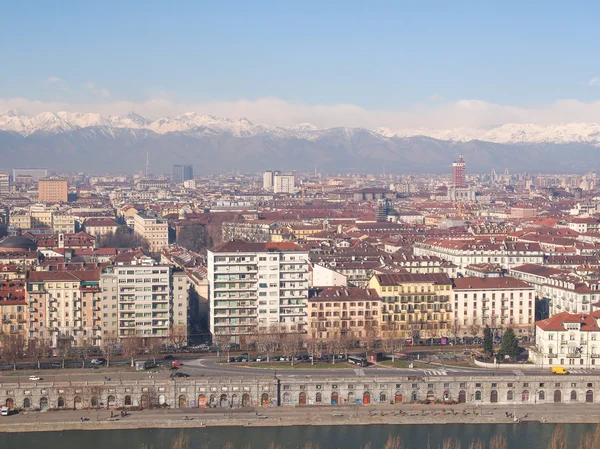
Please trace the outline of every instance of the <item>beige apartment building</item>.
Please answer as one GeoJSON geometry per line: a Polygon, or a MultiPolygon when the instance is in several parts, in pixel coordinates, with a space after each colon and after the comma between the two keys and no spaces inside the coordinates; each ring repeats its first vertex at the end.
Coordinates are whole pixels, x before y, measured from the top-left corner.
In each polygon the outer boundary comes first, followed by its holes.
{"type": "Polygon", "coordinates": [[[347,337],[352,339],[375,338],[380,334],[380,325],[382,301],[380,297],[374,289],[365,289],[354,287],[316,287],[309,290],[308,307],[308,336],[312,339],[326,342],[334,339],[347,337]]]}
{"type": "Polygon", "coordinates": [[[58,203],[62,202],[66,203],[68,200],[68,181],[63,178],[43,178],[38,181],[39,202],[48,203],[58,203]]]}
{"type": "Polygon", "coordinates": [[[143,214],[137,214],[134,218],[134,232],[147,240],[149,244],[149,248],[150,252],[159,252],[168,246],[168,224],[166,220],[153,217],[149,217],[143,214]]]}
{"type": "Polygon", "coordinates": [[[17,210],[11,211],[9,218],[9,223],[12,228],[25,230],[30,229],[51,229],[55,232],[71,233],[75,233],[75,218],[70,210],[57,210],[40,205],[30,206],[29,210],[17,210]]]}
{"type": "Polygon", "coordinates": [[[452,293],[452,280],[444,273],[401,273],[399,274],[382,274],[374,275],[369,282],[369,288],[373,288],[382,299],[382,330],[392,331],[398,331],[399,335],[408,338],[426,338],[447,337],[451,336],[451,325],[453,320],[451,299],[452,293]]]}

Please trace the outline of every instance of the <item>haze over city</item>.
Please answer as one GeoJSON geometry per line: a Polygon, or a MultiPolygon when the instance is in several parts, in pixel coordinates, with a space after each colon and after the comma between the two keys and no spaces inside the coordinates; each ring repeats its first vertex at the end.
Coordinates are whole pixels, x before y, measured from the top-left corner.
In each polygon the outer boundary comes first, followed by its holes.
{"type": "Polygon", "coordinates": [[[321,449],[599,449],[600,438],[600,119],[599,4],[564,2],[255,1],[251,2],[65,1],[49,3],[37,0],[1,5],[0,14],[0,448],[113,449],[321,449]]]}

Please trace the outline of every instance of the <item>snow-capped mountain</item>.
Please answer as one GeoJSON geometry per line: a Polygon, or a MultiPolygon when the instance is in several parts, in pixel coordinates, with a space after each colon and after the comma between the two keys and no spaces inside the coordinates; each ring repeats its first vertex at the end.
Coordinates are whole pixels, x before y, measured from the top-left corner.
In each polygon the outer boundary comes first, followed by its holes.
{"type": "Polygon", "coordinates": [[[582,143],[600,146],[600,124],[572,123],[544,126],[532,124],[506,124],[492,129],[482,130],[464,128],[448,129],[434,129],[420,128],[393,130],[389,128],[378,128],[371,131],[355,128],[341,128],[321,129],[309,123],[305,123],[284,127],[254,123],[244,118],[236,120],[191,112],[173,118],[167,117],[151,120],[132,112],[123,115],[104,117],[95,113],[45,112],[34,116],[27,116],[13,110],[0,114],[0,131],[11,131],[26,137],[36,133],[55,134],[96,127],[104,127],[103,133],[110,135],[116,129],[144,130],[162,135],[169,133],[181,133],[198,137],[216,135],[227,133],[235,137],[242,137],[262,136],[274,138],[293,138],[313,141],[334,135],[351,137],[358,129],[384,139],[401,139],[422,136],[444,141],[459,142],[478,141],[507,144],[526,144],[549,143],[557,144],[582,143]]]}

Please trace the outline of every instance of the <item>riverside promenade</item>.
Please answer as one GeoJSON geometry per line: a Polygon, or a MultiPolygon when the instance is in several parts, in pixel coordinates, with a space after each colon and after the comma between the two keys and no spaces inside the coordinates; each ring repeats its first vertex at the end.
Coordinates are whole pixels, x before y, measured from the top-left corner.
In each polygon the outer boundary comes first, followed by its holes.
{"type": "Polygon", "coordinates": [[[337,425],[426,424],[483,424],[516,423],[512,413],[516,413],[518,422],[535,421],[549,423],[600,423],[600,404],[584,406],[573,404],[521,405],[517,408],[495,404],[482,406],[462,405],[451,406],[407,404],[401,407],[381,405],[375,407],[363,406],[301,406],[286,408],[240,408],[225,412],[221,409],[175,409],[135,411],[123,418],[118,413],[105,410],[28,411],[0,418],[0,431],[9,433],[78,430],[143,429],[152,428],[190,428],[228,426],[261,427],[276,426],[337,425]],[[82,416],[88,421],[82,421],[82,416]]]}

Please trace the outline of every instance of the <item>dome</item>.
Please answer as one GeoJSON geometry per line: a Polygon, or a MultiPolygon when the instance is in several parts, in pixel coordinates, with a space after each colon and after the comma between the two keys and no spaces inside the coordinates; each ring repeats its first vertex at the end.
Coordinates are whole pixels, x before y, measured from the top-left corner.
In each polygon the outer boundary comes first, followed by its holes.
{"type": "Polygon", "coordinates": [[[22,250],[33,251],[37,250],[37,243],[33,240],[29,238],[22,236],[10,236],[1,241],[0,242],[0,249],[18,249],[22,250]]]}

